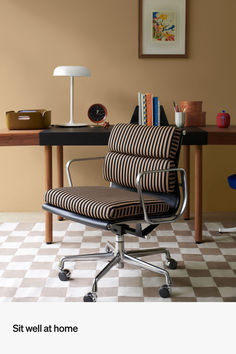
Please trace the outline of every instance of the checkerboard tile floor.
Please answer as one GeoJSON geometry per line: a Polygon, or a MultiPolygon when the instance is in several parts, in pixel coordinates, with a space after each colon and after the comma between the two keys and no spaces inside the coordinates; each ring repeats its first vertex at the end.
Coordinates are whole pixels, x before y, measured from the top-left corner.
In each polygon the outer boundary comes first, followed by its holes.
{"type": "MultiPolygon", "coordinates": [[[[232,224],[210,222],[204,223],[203,232],[205,242],[197,245],[194,241],[193,221],[161,225],[151,233],[150,239],[145,240],[132,236],[126,236],[126,249],[156,247],[168,247],[172,257],[178,261],[178,270],[169,270],[173,280],[172,297],[168,299],[161,299],[157,290],[165,281],[164,277],[127,265],[122,269],[113,268],[99,283],[98,301],[131,302],[206,302],[236,302],[236,233],[228,234],[218,234],[218,228],[232,226],[232,224]]],[[[92,281],[96,273],[105,266],[105,262],[85,262],[67,263],[65,267],[71,270],[71,280],[67,282],[61,282],[58,278],[58,260],[65,255],[80,254],[104,251],[104,247],[107,241],[114,242],[114,236],[108,232],[97,230],[67,221],[54,223],[54,242],[51,246],[44,243],[44,223],[22,223],[12,222],[0,223],[0,302],[81,302],[84,294],[91,290],[92,281]]],[[[163,259],[161,255],[145,257],[145,260],[163,267],[163,259]]]]}

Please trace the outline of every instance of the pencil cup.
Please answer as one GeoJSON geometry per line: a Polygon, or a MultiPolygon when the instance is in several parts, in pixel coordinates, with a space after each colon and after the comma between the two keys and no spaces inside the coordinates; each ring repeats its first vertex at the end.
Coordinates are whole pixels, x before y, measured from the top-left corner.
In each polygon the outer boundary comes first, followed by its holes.
{"type": "Polygon", "coordinates": [[[185,121],[185,112],[175,112],[175,123],[177,127],[184,127],[185,121]]]}

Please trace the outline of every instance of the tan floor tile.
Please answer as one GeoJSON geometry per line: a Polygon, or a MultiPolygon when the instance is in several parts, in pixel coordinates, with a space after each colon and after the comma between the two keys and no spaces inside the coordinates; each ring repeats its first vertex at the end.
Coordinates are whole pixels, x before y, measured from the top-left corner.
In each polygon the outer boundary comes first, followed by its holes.
{"type": "Polygon", "coordinates": [[[193,289],[196,296],[197,297],[219,297],[221,296],[219,290],[218,291],[217,287],[197,287],[193,289]]]}
{"type": "Polygon", "coordinates": [[[190,279],[185,277],[179,277],[173,278],[172,276],[173,286],[176,287],[183,287],[181,286],[185,287],[192,286],[190,279]]]}
{"type": "Polygon", "coordinates": [[[192,297],[180,297],[182,298],[178,297],[174,297],[172,296],[171,298],[172,302],[195,302],[197,301],[196,298],[192,297]]]}
{"type": "Polygon", "coordinates": [[[98,290],[98,296],[104,297],[117,296],[118,294],[118,289],[117,287],[103,288],[100,287],[98,290]]]}
{"type": "Polygon", "coordinates": [[[188,273],[190,277],[207,277],[211,276],[211,272],[210,274],[209,270],[205,269],[188,269],[188,273]]]}
{"type": "Polygon", "coordinates": [[[9,278],[24,278],[25,275],[27,271],[25,270],[5,270],[2,276],[2,277],[9,278]]]}
{"type": "Polygon", "coordinates": [[[17,288],[13,287],[15,288],[7,287],[8,288],[4,287],[0,287],[0,298],[3,297],[13,297],[16,292],[17,288]]]}
{"type": "Polygon", "coordinates": [[[225,298],[223,296],[223,301],[226,302],[236,302],[236,295],[235,297],[231,297],[225,298]]]}
{"type": "Polygon", "coordinates": [[[236,294],[236,277],[232,278],[228,277],[214,277],[214,280],[217,286],[220,287],[235,287],[235,296],[236,294]]]}
{"type": "Polygon", "coordinates": [[[16,249],[12,248],[0,248],[0,255],[14,255],[16,251],[16,249]]]}
{"type": "Polygon", "coordinates": [[[51,269],[52,267],[52,263],[50,262],[33,262],[30,268],[31,269],[51,269]]]}
{"type": "Polygon", "coordinates": [[[142,297],[131,297],[119,296],[118,298],[118,302],[144,302],[144,298],[142,297]]]}
{"type": "Polygon", "coordinates": [[[67,288],[48,288],[50,287],[46,288],[46,287],[42,289],[42,291],[41,296],[50,297],[64,297],[66,296],[67,288]]]}
{"type": "Polygon", "coordinates": [[[219,249],[215,248],[202,248],[201,251],[202,254],[207,255],[221,255],[221,253],[219,249]]]}
{"type": "Polygon", "coordinates": [[[199,262],[204,261],[204,259],[202,255],[198,254],[183,254],[182,256],[184,261],[195,261],[199,262]]]}
{"type": "Polygon", "coordinates": [[[24,280],[23,278],[21,285],[19,286],[24,287],[39,287],[41,288],[45,286],[46,281],[45,279],[35,278],[25,278],[24,280]]]}
{"type": "Polygon", "coordinates": [[[228,263],[226,262],[206,262],[208,267],[210,268],[208,269],[230,269],[230,267],[228,263]]]}
{"type": "Polygon", "coordinates": [[[52,249],[46,248],[41,248],[40,250],[39,248],[38,255],[56,255],[58,253],[58,249],[56,248],[50,248],[52,249]]]}
{"type": "Polygon", "coordinates": [[[142,286],[142,278],[132,277],[121,277],[119,280],[119,286],[126,287],[124,286],[133,287],[131,286],[136,287],[142,286]]]}
{"type": "Polygon", "coordinates": [[[12,258],[12,262],[33,262],[35,256],[33,255],[17,255],[12,258]]]}
{"type": "Polygon", "coordinates": [[[14,297],[12,300],[12,302],[37,302],[38,300],[38,298],[36,297],[14,297]]]}

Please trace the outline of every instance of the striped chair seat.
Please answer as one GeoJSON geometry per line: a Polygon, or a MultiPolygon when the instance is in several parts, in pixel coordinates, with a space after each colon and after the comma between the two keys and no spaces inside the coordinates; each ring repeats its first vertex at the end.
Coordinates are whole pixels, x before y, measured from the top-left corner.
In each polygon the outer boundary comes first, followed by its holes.
{"type": "MultiPolygon", "coordinates": [[[[46,192],[45,197],[45,202],[51,205],[85,216],[109,221],[124,219],[129,217],[136,218],[144,217],[143,216],[142,208],[140,204],[138,194],[134,192],[121,189],[105,187],[63,187],[65,188],[52,189],[46,192]]],[[[169,211],[169,205],[158,198],[153,196],[145,196],[145,204],[149,215],[161,216],[169,211]]]]}

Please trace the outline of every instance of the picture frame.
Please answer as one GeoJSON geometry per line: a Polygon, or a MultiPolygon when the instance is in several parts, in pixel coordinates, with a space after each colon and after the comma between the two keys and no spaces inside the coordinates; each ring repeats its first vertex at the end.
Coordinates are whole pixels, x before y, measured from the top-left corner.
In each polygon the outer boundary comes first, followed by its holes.
{"type": "Polygon", "coordinates": [[[185,58],[188,56],[187,50],[187,19],[189,0],[139,0],[139,58],[159,58],[167,57],[178,58],[176,57],[185,58]]]}

